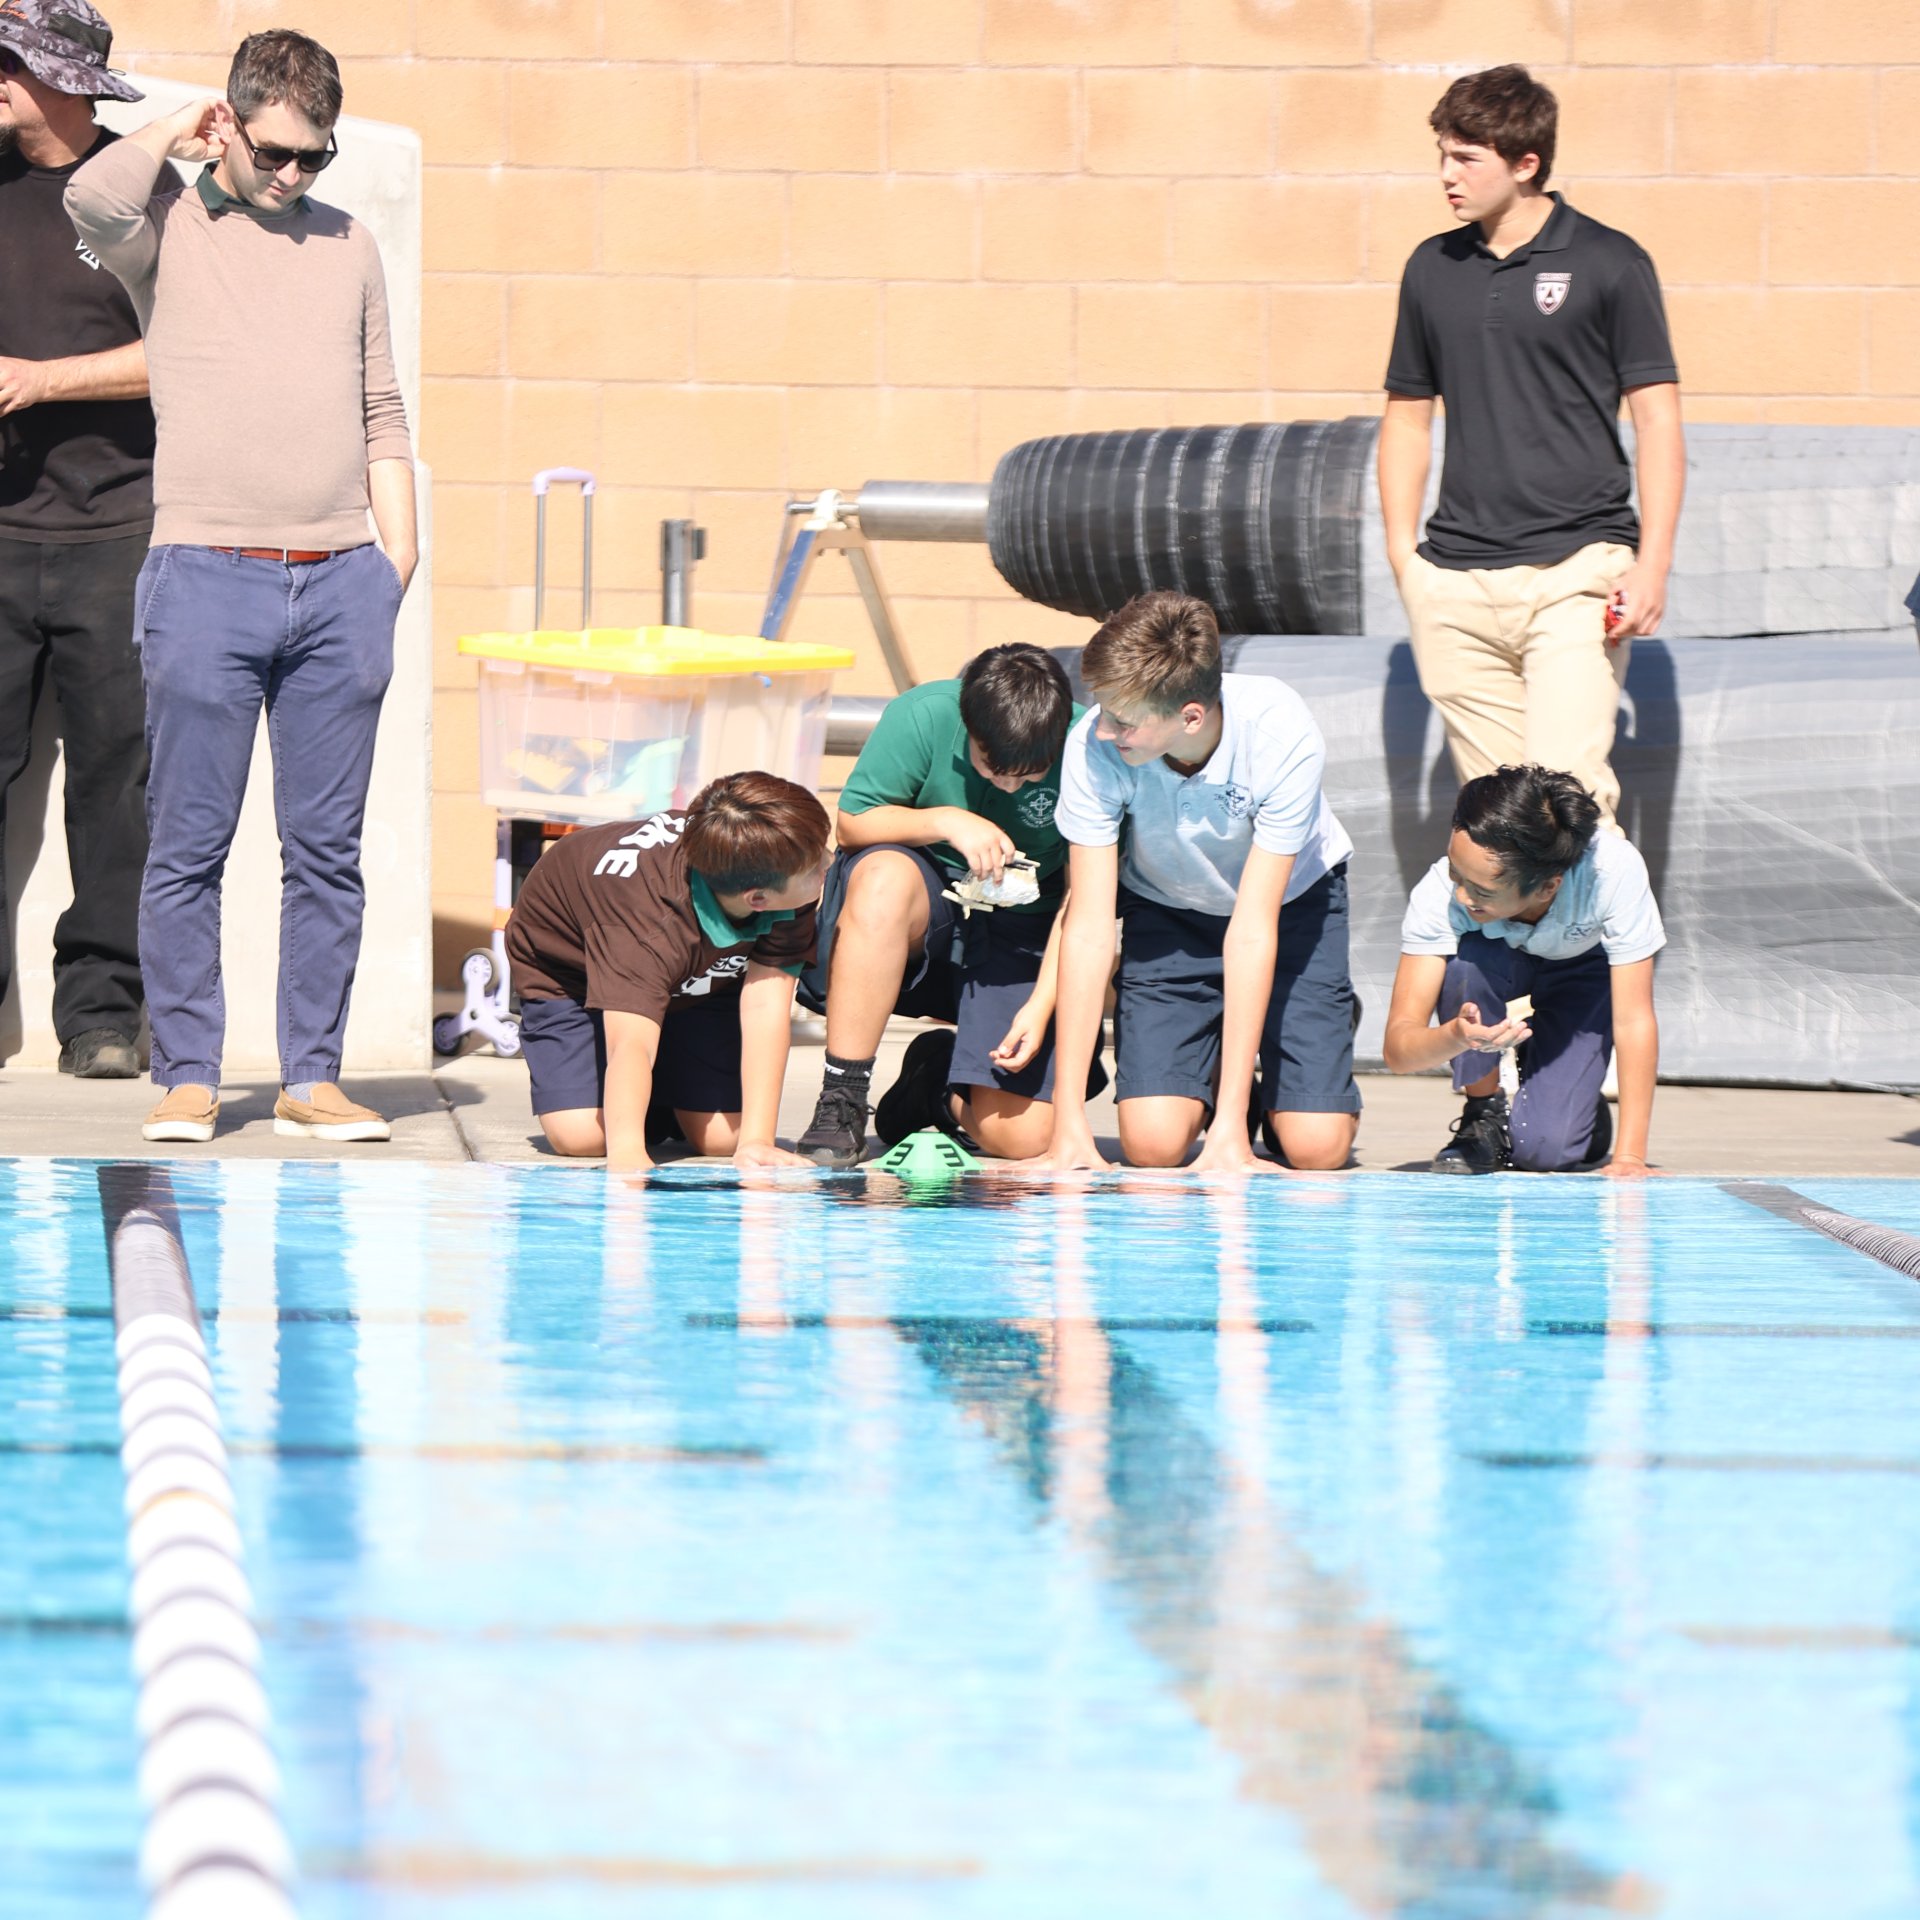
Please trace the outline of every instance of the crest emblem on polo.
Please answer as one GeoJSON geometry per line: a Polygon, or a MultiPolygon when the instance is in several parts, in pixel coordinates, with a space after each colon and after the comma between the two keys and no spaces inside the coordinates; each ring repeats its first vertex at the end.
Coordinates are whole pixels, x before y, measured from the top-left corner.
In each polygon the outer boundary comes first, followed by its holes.
{"type": "Polygon", "coordinates": [[[1535,302],[1542,314],[1551,316],[1565,304],[1570,291],[1572,273],[1541,273],[1536,275],[1534,289],[1535,302]]]}
{"type": "Polygon", "coordinates": [[[1054,818],[1058,797],[1057,789],[1048,787],[1030,787],[1021,794],[1016,804],[1020,818],[1027,825],[1038,827],[1050,824],[1054,818]]]}

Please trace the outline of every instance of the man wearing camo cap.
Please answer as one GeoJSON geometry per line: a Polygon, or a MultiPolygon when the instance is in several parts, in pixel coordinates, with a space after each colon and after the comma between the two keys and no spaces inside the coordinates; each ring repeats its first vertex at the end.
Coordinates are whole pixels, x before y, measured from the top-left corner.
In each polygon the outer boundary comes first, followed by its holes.
{"type": "MultiPolygon", "coordinates": [[[[112,31],[87,0],[0,0],[0,829],[4,828],[5,792],[27,764],[37,696],[50,676],[64,716],[66,836],[74,899],[55,929],[53,1016],[64,1070],[89,1078],[135,1077],[143,998],[137,953],[138,894],[146,851],[144,705],[139,661],[132,644],[134,583],[150,540],[155,429],[140,329],[126,289],[78,239],[63,206],[64,189],[81,162],[117,137],[95,123],[94,100],[143,97],[107,65],[112,31]]],[[[0,866],[0,995],[14,970],[0,866]]],[[[169,174],[155,194],[178,187],[169,174]]]]}

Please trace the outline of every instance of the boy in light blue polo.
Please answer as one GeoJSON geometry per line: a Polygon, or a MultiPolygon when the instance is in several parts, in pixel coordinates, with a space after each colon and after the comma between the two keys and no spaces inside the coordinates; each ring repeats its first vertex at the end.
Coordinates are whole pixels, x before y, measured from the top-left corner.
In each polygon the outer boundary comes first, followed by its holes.
{"type": "Polygon", "coordinates": [[[1450,1066],[1465,1108],[1431,1167],[1441,1173],[1593,1170],[1613,1151],[1605,1171],[1614,1178],[1644,1177],[1659,1052],[1652,970],[1666,937],[1643,857],[1625,838],[1602,830],[1597,799],[1571,774],[1530,765],[1504,767],[1465,783],[1457,799],[1448,851],[1414,887],[1408,906],[1383,1052],[1395,1073],[1450,1066]],[[1618,1050],[1619,1139],[1601,1091],[1608,1063],[1618,1050]],[[1513,1050],[1519,1085],[1511,1106],[1500,1082],[1501,1055],[1513,1050]]]}
{"type": "Polygon", "coordinates": [[[1303,701],[1283,682],[1223,673],[1215,614],[1192,596],[1159,591],[1132,600],[1102,627],[1083,653],[1082,676],[1101,704],[1068,737],[1055,822],[1072,849],[1056,1019],[1055,1119],[1047,1163],[1060,1168],[1102,1166],[1078,1090],[1097,1035],[1117,917],[1122,927],[1115,1021],[1118,1113],[1123,1154],[1135,1166],[1179,1166],[1204,1130],[1199,1171],[1256,1168],[1247,1121],[1259,1064],[1259,1107],[1284,1158],[1295,1167],[1343,1167],[1350,1157],[1362,1102],[1352,1074],[1353,992],[1348,968],[1347,837],[1320,789],[1325,745],[1303,701]]]}

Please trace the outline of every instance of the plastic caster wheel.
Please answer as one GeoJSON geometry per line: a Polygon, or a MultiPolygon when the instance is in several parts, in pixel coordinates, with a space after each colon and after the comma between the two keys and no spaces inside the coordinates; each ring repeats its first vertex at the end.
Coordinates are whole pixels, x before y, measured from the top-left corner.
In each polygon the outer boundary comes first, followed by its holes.
{"type": "Polygon", "coordinates": [[[463,958],[460,969],[461,982],[470,990],[477,989],[482,995],[493,990],[497,977],[494,957],[489,949],[471,949],[463,958]]]}
{"type": "Polygon", "coordinates": [[[432,1024],[432,1043],[435,1054],[443,1058],[450,1058],[459,1052],[464,1035],[460,1026],[459,1016],[455,1014],[443,1014],[435,1018],[432,1024]]]}
{"type": "Polygon", "coordinates": [[[497,1055],[508,1058],[517,1057],[521,1050],[520,1028],[517,1022],[505,1022],[496,1033],[493,1044],[497,1055]]]}

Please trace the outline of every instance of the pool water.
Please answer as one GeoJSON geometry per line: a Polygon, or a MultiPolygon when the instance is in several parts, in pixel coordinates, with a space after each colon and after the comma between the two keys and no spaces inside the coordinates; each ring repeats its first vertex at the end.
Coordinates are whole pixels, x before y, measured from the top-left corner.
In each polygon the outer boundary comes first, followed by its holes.
{"type": "MultiPolygon", "coordinates": [[[[1673,1920],[1888,1920],[1920,1909],[1920,1283],[1710,1182],[1264,1178],[1239,1188],[1124,1177],[1056,1191],[991,1177],[914,1195],[881,1175],[752,1188],[694,1169],[627,1191],[590,1172],[303,1165],[181,1166],[170,1175],[215,1360],[306,1916],[867,1920],[867,1916],[1671,1916],[1673,1920]]],[[[0,1189],[0,1911],[48,1920],[137,1913],[138,1806],[109,1286],[93,1165],[8,1161],[0,1189]]],[[[1920,1185],[1822,1180],[1797,1189],[1822,1205],[1920,1232],[1920,1185]]]]}

